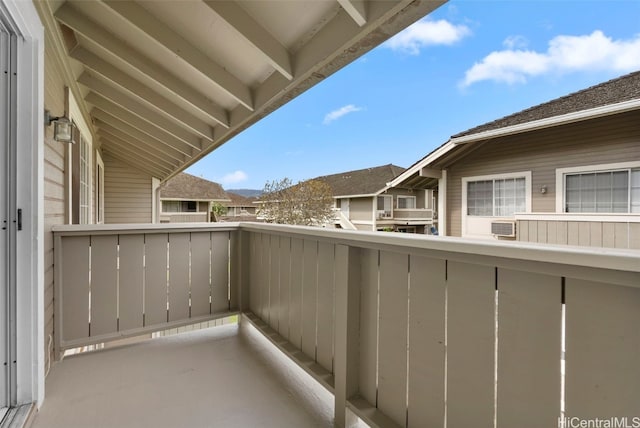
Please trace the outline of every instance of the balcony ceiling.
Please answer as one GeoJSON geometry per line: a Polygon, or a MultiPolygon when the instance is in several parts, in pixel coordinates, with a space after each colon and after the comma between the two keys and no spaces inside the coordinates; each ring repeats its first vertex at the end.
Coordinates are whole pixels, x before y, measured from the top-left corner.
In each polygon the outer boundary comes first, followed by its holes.
{"type": "Polygon", "coordinates": [[[94,141],[99,141],[103,151],[147,173],[164,180],[186,168],[252,124],[438,7],[447,0],[425,1],[315,0],[311,1],[253,0],[220,1],[178,0],[168,1],[35,1],[50,39],[61,54],[61,63],[87,122],[93,124],[94,141]]]}

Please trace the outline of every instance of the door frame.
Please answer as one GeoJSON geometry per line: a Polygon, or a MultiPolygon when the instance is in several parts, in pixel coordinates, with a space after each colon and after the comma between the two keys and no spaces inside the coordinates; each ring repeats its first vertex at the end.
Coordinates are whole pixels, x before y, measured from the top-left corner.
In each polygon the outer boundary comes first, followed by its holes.
{"type": "Polygon", "coordinates": [[[15,282],[21,285],[16,288],[15,299],[16,303],[15,324],[16,339],[15,350],[15,406],[36,402],[39,407],[44,399],[44,273],[43,269],[44,253],[44,210],[44,183],[43,179],[44,161],[44,29],[33,3],[19,0],[0,0],[0,17],[11,32],[17,35],[16,52],[16,96],[12,107],[16,113],[15,122],[15,138],[18,142],[16,152],[16,170],[13,190],[16,195],[16,207],[22,209],[22,229],[16,233],[15,252],[15,282]]]}

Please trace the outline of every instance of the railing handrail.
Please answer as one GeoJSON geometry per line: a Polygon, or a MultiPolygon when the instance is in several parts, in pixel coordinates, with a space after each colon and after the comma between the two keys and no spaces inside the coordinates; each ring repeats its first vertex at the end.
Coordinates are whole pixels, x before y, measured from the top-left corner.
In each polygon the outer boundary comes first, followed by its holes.
{"type": "MultiPolygon", "coordinates": [[[[640,273],[640,250],[598,248],[560,245],[482,240],[454,237],[360,231],[353,231],[302,226],[282,225],[263,223],[238,223],[241,230],[276,233],[282,235],[302,237],[311,235],[315,239],[324,239],[341,244],[365,247],[407,247],[417,250],[430,250],[436,252],[466,254],[481,256],[498,257],[506,259],[517,259],[528,262],[538,262],[617,270],[640,273]]],[[[638,278],[638,287],[640,287],[640,278],[638,278]]]]}
{"type": "MultiPolygon", "coordinates": [[[[138,224],[63,225],[53,226],[53,232],[58,236],[125,234],[201,231],[206,230],[227,231],[242,230],[275,233],[282,235],[300,237],[311,236],[315,239],[326,240],[348,245],[373,248],[408,247],[417,250],[476,256],[498,257],[508,260],[521,260],[525,262],[539,262],[640,273],[640,251],[636,250],[585,247],[560,245],[482,240],[454,237],[405,234],[396,234],[362,231],[355,231],[302,226],[247,222],[229,222],[218,224],[214,223],[138,224]]],[[[640,288],[640,278],[636,285],[640,288]]]]}
{"type": "Polygon", "coordinates": [[[200,231],[208,229],[219,231],[228,230],[226,231],[238,230],[239,222],[212,223],[208,222],[201,223],[187,223],[123,224],[102,224],[80,225],[58,225],[52,226],[52,231],[56,234],[62,236],[71,236],[87,234],[101,235],[117,233],[122,234],[149,233],[179,232],[200,231]]]}
{"type": "Polygon", "coordinates": [[[636,223],[640,223],[640,214],[620,213],[542,213],[516,213],[514,216],[516,220],[556,221],[596,222],[636,223]]]}

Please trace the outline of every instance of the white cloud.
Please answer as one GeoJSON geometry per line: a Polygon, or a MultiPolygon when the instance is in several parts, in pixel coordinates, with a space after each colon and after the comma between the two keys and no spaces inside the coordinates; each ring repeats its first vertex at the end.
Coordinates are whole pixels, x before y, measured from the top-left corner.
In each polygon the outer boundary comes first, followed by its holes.
{"type": "Polygon", "coordinates": [[[428,18],[426,18],[417,22],[406,29],[399,33],[384,44],[386,47],[412,55],[418,55],[421,49],[433,45],[451,45],[457,42],[466,36],[471,34],[471,30],[465,25],[455,25],[444,19],[434,21],[428,18]]]}
{"type": "Polygon", "coordinates": [[[581,71],[604,71],[629,72],[640,68],[640,34],[626,40],[614,40],[598,30],[588,35],[578,36],[570,36],[562,35],[554,37],[550,42],[546,52],[536,52],[531,50],[509,49],[493,52],[467,70],[460,86],[467,87],[474,83],[485,80],[489,80],[511,84],[525,82],[528,78],[550,73],[567,73],[581,71]]]}
{"type": "Polygon", "coordinates": [[[221,184],[224,186],[232,184],[236,184],[245,181],[249,178],[247,174],[244,171],[238,170],[237,171],[224,175],[220,180],[221,184]]]}
{"type": "Polygon", "coordinates": [[[355,112],[361,111],[362,109],[361,107],[357,107],[353,104],[349,104],[344,106],[325,115],[323,122],[326,125],[350,113],[355,112]]]}
{"type": "Polygon", "coordinates": [[[503,42],[503,46],[504,46],[508,49],[521,49],[525,48],[528,44],[528,40],[524,36],[518,35],[511,35],[506,38],[503,42]]]}

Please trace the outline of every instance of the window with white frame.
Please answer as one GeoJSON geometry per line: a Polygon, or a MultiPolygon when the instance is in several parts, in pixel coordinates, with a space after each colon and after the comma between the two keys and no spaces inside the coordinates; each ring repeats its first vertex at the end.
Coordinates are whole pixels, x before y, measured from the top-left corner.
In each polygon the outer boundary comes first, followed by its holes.
{"type": "Polygon", "coordinates": [[[397,208],[400,209],[415,209],[416,207],[416,197],[414,196],[405,196],[399,195],[401,196],[397,196],[397,208]]]}
{"type": "Polygon", "coordinates": [[[526,181],[525,177],[512,177],[510,178],[500,178],[472,181],[467,181],[466,195],[467,197],[467,215],[472,216],[503,217],[510,216],[517,212],[526,212],[526,181]]]}
{"type": "Polygon", "coordinates": [[[393,214],[393,195],[381,195],[377,197],[377,212],[379,218],[392,218],[393,214]]]}
{"type": "Polygon", "coordinates": [[[100,153],[96,150],[96,180],[95,184],[96,192],[95,200],[96,206],[96,223],[100,224],[104,224],[104,164],[100,153]]]}
{"type": "Polygon", "coordinates": [[[574,172],[563,173],[564,199],[564,212],[569,213],[640,213],[640,167],[636,168],[626,168],[603,170],[590,170],[574,172]]]}
{"type": "Polygon", "coordinates": [[[79,224],[90,224],[91,222],[90,214],[91,200],[91,148],[89,142],[80,134],[78,149],[79,151],[79,200],[79,224]]]}

